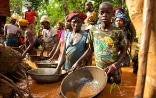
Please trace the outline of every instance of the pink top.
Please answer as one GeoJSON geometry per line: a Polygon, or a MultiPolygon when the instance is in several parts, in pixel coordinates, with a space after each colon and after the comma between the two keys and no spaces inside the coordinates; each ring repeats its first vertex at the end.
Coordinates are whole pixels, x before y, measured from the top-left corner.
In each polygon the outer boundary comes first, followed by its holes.
{"type": "Polygon", "coordinates": [[[65,37],[64,39],[65,34],[65,30],[61,30],[60,40],[59,40],[61,45],[60,46],[60,55],[64,54],[63,53],[63,48],[65,44],[64,45],[65,41],[65,37]]]}
{"type": "Polygon", "coordinates": [[[16,34],[18,30],[20,30],[18,27],[12,24],[5,24],[4,29],[8,30],[7,31],[7,34],[16,34]]]}

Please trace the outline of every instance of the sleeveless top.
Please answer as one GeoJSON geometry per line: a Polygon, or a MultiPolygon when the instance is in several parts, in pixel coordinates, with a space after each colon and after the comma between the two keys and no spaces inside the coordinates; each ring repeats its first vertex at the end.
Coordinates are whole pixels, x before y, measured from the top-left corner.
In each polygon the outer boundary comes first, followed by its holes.
{"type": "Polygon", "coordinates": [[[87,32],[83,32],[81,39],[75,44],[73,45],[70,44],[70,37],[72,33],[71,32],[67,34],[66,37],[66,55],[65,68],[66,70],[70,70],[70,69],[73,65],[84,53],[86,49],[85,44],[86,44],[87,32]]]}

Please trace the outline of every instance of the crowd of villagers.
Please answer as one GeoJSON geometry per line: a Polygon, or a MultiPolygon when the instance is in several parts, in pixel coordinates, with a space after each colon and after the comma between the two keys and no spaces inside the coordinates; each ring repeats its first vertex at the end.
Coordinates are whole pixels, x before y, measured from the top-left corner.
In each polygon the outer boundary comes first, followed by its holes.
{"type": "Polygon", "coordinates": [[[26,54],[29,53],[29,55],[37,55],[37,48],[41,47],[40,57],[43,58],[45,52],[47,52],[46,56],[49,56],[49,62],[57,58],[59,62],[55,73],[59,73],[62,68],[68,71],[74,71],[78,69],[83,66],[87,66],[92,65],[92,55],[95,59],[95,66],[103,69],[107,73],[108,77],[108,82],[114,83],[114,82],[119,84],[121,81],[121,66],[129,66],[129,60],[130,58],[127,52],[128,49],[131,45],[133,41],[134,35],[134,29],[131,23],[128,18],[128,16],[124,14],[124,10],[121,8],[115,8],[115,10],[110,2],[102,2],[99,6],[98,12],[94,11],[92,2],[86,2],[85,5],[86,13],[79,11],[72,11],[67,15],[65,19],[65,23],[62,21],[58,21],[56,28],[51,27],[49,17],[45,15],[41,16],[40,23],[40,30],[36,33],[34,28],[35,26],[34,16],[39,20],[37,13],[31,9],[31,6],[28,6],[28,11],[25,12],[25,18],[18,19],[16,14],[13,14],[10,18],[10,23],[1,25],[1,43],[7,46],[14,47],[18,47],[24,50],[22,57],[25,58],[26,54]],[[33,16],[26,16],[30,14],[33,16]]]}

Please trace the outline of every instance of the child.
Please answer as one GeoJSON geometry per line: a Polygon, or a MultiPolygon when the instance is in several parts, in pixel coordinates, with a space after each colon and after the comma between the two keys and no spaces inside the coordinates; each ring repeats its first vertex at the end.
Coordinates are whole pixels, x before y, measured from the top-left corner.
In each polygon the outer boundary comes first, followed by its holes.
{"type": "Polygon", "coordinates": [[[92,27],[90,30],[87,41],[89,45],[89,47],[83,55],[83,56],[79,58],[79,59],[73,66],[71,70],[72,72],[80,64],[82,60],[90,56],[94,50],[95,61],[97,67],[103,68],[106,72],[108,76],[108,82],[114,83],[114,82],[118,84],[121,82],[121,75],[120,68],[121,68],[120,64],[125,54],[125,44],[124,37],[121,30],[119,30],[116,28],[112,26],[111,21],[113,14],[113,8],[111,3],[107,2],[104,2],[100,4],[99,9],[99,14],[98,16],[101,22],[101,23],[97,25],[92,27]],[[120,52],[120,55],[117,54],[120,52]]]}

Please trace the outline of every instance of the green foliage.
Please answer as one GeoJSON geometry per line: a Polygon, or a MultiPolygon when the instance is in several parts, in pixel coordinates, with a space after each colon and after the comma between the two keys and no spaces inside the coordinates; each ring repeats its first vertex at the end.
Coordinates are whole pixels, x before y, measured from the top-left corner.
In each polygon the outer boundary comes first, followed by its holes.
{"type": "MultiPolygon", "coordinates": [[[[23,6],[27,7],[27,3],[29,2],[33,3],[31,4],[33,8],[37,13],[38,11],[39,17],[40,20],[41,16],[45,15],[49,16],[49,17],[51,21],[51,25],[54,26],[55,26],[58,20],[60,20],[64,21],[65,17],[67,13],[74,10],[78,10],[84,12],[84,13],[86,12],[85,7],[85,2],[88,0],[10,0],[11,10],[18,13],[20,15],[24,14],[22,12],[22,6],[23,6]],[[68,9],[65,9],[66,8],[68,9]]],[[[122,4],[122,0],[109,0],[110,3],[111,2],[113,4],[114,8],[116,7],[120,7],[124,6],[124,8],[126,8],[125,4],[122,4]]],[[[99,5],[99,4],[103,2],[104,1],[108,1],[108,0],[91,0],[94,2],[94,9],[97,13],[99,5]]],[[[39,28],[39,19],[38,22],[37,28],[39,28]]],[[[127,13],[127,9],[125,9],[126,11],[127,13]]]]}
{"type": "Polygon", "coordinates": [[[15,12],[19,14],[23,14],[21,13],[22,11],[22,0],[10,0],[10,6],[11,14],[15,12]]]}

